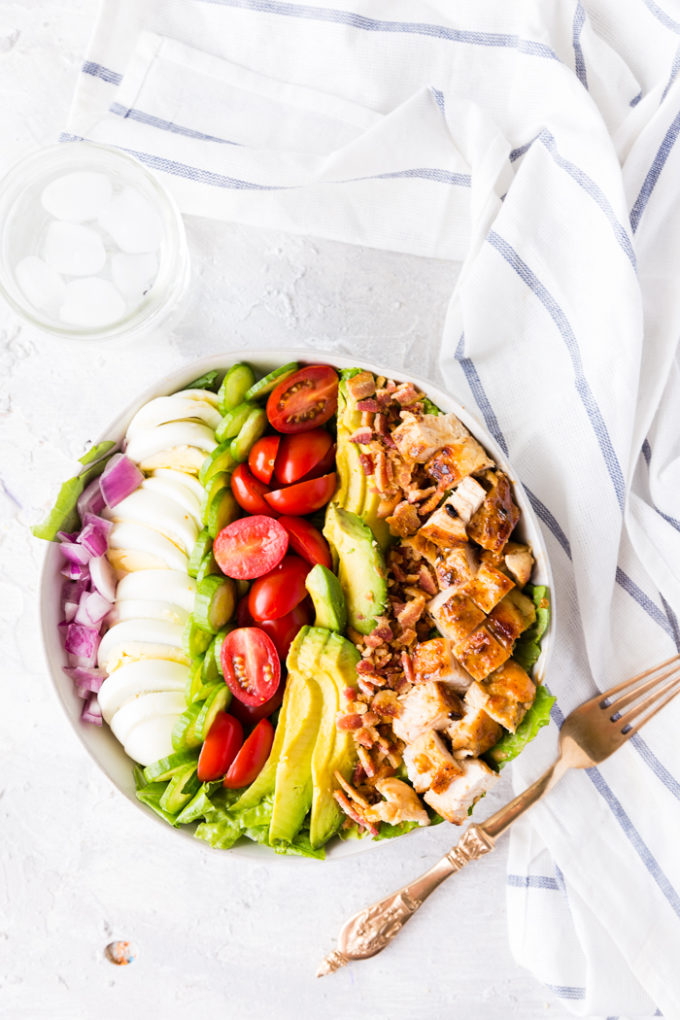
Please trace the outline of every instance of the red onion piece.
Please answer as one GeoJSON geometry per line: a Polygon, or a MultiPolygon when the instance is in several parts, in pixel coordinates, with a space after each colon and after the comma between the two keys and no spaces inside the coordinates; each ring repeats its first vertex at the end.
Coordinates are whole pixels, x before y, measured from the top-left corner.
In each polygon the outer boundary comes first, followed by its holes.
{"type": "Polygon", "coordinates": [[[99,479],[101,491],[107,506],[111,508],[115,506],[139,487],[145,477],[135,463],[123,454],[119,453],[112,456],[99,479]]]}
{"type": "Polygon", "coordinates": [[[78,538],[78,532],[69,533],[64,531],[57,531],[57,537],[61,543],[71,543],[75,542],[78,538]]]}
{"type": "Polygon", "coordinates": [[[69,564],[86,565],[91,558],[91,553],[81,543],[68,541],[70,542],[61,542],[59,547],[69,564]]]}
{"type": "Polygon", "coordinates": [[[97,557],[103,555],[106,551],[108,547],[108,541],[107,537],[109,532],[113,526],[111,522],[92,514],[87,514],[85,518],[86,522],[77,540],[78,544],[82,545],[91,555],[97,557]]]}
{"type": "Polygon", "coordinates": [[[83,625],[87,627],[95,627],[99,628],[99,626],[112,607],[110,602],[105,599],[97,592],[91,592],[85,591],[81,596],[75,616],[75,622],[83,625]]]}
{"type": "Polygon", "coordinates": [[[87,485],[78,499],[77,504],[77,512],[82,522],[88,513],[98,514],[104,509],[105,503],[101,490],[100,483],[100,479],[97,477],[87,485]]]}
{"type": "Polygon", "coordinates": [[[104,670],[94,667],[87,668],[74,666],[75,667],[63,667],[64,673],[70,677],[76,685],[79,695],[83,697],[90,693],[97,693],[107,675],[104,670]]]}
{"type": "Polygon", "coordinates": [[[89,581],[90,574],[88,565],[83,565],[76,563],[68,563],[61,569],[61,574],[68,579],[78,581],[89,581]]]}
{"type": "Polygon", "coordinates": [[[91,723],[98,726],[102,726],[102,717],[96,694],[91,694],[83,707],[81,714],[81,721],[91,723]]]}
{"type": "Polygon", "coordinates": [[[114,572],[106,556],[101,556],[91,559],[89,566],[92,584],[95,590],[105,599],[112,604],[115,601],[116,583],[114,572]]]}
{"type": "Polygon", "coordinates": [[[82,664],[90,666],[95,664],[96,656],[100,641],[99,628],[87,626],[73,621],[68,626],[66,631],[65,650],[83,660],[82,664]]]}

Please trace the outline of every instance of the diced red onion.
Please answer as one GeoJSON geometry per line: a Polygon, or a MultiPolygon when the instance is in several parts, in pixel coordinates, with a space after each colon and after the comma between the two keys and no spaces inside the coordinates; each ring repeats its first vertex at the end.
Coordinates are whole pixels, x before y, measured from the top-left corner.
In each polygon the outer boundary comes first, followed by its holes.
{"type": "Polygon", "coordinates": [[[76,685],[79,695],[84,697],[89,693],[97,693],[107,675],[104,670],[94,667],[89,668],[73,666],[74,667],[63,667],[64,673],[70,677],[76,685]]]}
{"type": "Polygon", "coordinates": [[[143,480],[144,476],[135,463],[123,454],[117,453],[109,460],[99,480],[101,491],[107,506],[110,508],[114,507],[139,487],[143,480]]]}
{"type": "Polygon", "coordinates": [[[71,562],[65,565],[61,571],[62,576],[73,581],[89,581],[90,573],[88,565],[83,565],[71,562]]]}
{"type": "Polygon", "coordinates": [[[78,499],[77,504],[77,511],[81,520],[83,522],[87,513],[98,514],[104,509],[105,503],[101,490],[100,481],[99,476],[87,485],[78,499]]]}
{"type": "Polygon", "coordinates": [[[112,607],[110,602],[97,592],[89,592],[85,591],[81,596],[75,616],[75,622],[90,627],[99,627],[99,626],[112,607]]]}
{"type": "Polygon", "coordinates": [[[99,628],[73,622],[68,625],[66,632],[65,650],[85,661],[82,665],[94,665],[100,641],[99,628]]]}
{"type": "Polygon", "coordinates": [[[92,584],[95,590],[105,599],[112,604],[115,601],[116,583],[114,572],[106,556],[101,556],[91,559],[89,566],[92,584]]]}
{"type": "Polygon", "coordinates": [[[81,714],[81,721],[91,723],[98,726],[102,726],[102,717],[96,694],[91,694],[83,707],[81,714]]]}
{"type": "Polygon", "coordinates": [[[78,532],[69,533],[64,531],[57,531],[57,537],[61,543],[71,543],[75,542],[78,538],[78,532]]]}
{"type": "Polygon", "coordinates": [[[77,542],[69,542],[61,542],[59,547],[66,559],[67,563],[72,563],[80,565],[86,565],[91,558],[91,554],[84,545],[77,542]]]}
{"type": "Polygon", "coordinates": [[[92,556],[97,557],[102,555],[106,552],[108,545],[108,541],[107,536],[112,527],[112,522],[106,520],[93,514],[87,514],[85,518],[86,522],[77,540],[78,544],[82,545],[92,556]]]}

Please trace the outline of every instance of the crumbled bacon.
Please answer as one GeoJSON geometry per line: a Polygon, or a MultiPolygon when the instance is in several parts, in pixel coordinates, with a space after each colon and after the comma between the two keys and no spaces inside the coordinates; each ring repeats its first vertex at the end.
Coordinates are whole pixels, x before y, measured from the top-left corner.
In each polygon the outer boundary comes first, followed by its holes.
{"type": "Polygon", "coordinates": [[[393,535],[403,537],[407,537],[414,534],[420,527],[420,522],[417,509],[411,504],[403,499],[395,508],[392,514],[387,518],[387,522],[393,535]]]}
{"type": "Polygon", "coordinates": [[[413,383],[409,381],[401,384],[395,389],[392,395],[393,399],[402,406],[409,406],[415,403],[421,398],[421,394],[417,391],[413,383]]]}
{"type": "Polygon", "coordinates": [[[360,452],[360,461],[363,473],[368,476],[372,475],[374,472],[374,463],[371,455],[360,452]]]}
{"type": "Polygon", "coordinates": [[[438,589],[435,578],[434,578],[431,570],[428,565],[422,563],[418,577],[418,582],[421,588],[429,595],[434,595],[437,593],[438,589]]]}
{"type": "Polygon", "coordinates": [[[353,806],[346,796],[340,790],[336,790],[333,795],[340,807],[349,817],[361,827],[366,829],[374,836],[378,835],[378,830],[375,825],[367,821],[353,806]]]}
{"type": "Polygon", "coordinates": [[[342,730],[358,730],[364,725],[363,715],[358,713],[353,713],[351,714],[340,714],[336,719],[336,728],[342,730]]]}
{"type": "MultiPolygon", "coordinates": [[[[387,416],[383,413],[376,413],[373,424],[375,431],[378,436],[383,436],[387,434],[387,416]]],[[[377,412],[377,405],[376,410],[377,412]]]]}
{"type": "Polygon", "coordinates": [[[371,428],[363,426],[355,431],[349,438],[349,442],[365,445],[369,444],[374,436],[371,428]]]}
{"type": "MultiPolygon", "coordinates": [[[[358,399],[356,406],[359,411],[364,412],[378,412],[379,408],[377,401],[373,398],[368,398],[359,400],[358,399]]],[[[377,427],[375,431],[379,431],[377,427]]]]}
{"type": "Polygon", "coordinates": [[[425,499],[437,491],[436,486],[429,486],[423,489],[414,488],[409,490],[407,493],[407,499],[409,503],[415,503],[425,499]]]}
{"type": "Polygon", "coordinates": [[[400,625],[403,629],[412,628],[422,615],[425,609],[427,600],[425,595],[421,595],[411,599],[405,604],[404,608],[397,613],[397,619],[400,625]]]}
{"type": "Polygon", "coordinates": [[[415,676],[411,657],[405,649],[401,654],[401,660],[405,678],[411,683],[415,683],[415,676]]]}
{"type": "Polygon", "coordinates": [[[364,771],[369,779],[375,777],[376,769],[374,764],[368,752],[365,747],[359,745],[358,752],[358,756],[364,770],[364,771]]]}

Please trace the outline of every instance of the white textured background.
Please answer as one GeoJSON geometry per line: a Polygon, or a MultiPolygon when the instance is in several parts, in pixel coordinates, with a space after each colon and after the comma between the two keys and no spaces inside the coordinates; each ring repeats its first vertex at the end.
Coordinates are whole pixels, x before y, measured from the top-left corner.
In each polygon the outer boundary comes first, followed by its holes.
{"type": "MultiPolygon", "coordinates": [[[[505,847],[451,880],[420,912],[393,946],[379,957],[318,982],[312,975],[344,920],[356,910],[415,876],[449,847],[455,833],[446,825],[332,864],[263,856],[261,864],[184,841],[135,810],[96,769],[66,723],[47,679],[38,633],[37,577],[43,550],[27,529],[43,512],[86,445],[142,388],[194,357],[214,351],[301,345],[387,361],[434,377],[433,342],[440,332],[453,279],[452,265],[195,220],[186,222],[194,273],[186,307],[173,328],[128,350],[64,346],[20,323],[7,307],[0,305],[0,630],[2,702],[0,727],[0,1016],[12,1020],[212,1016],[231,1018],[459,1018],[467,1020],[566,1018],[561,1005],[510,959],[505,928],[505,847]],[[137,951],[133,965],[119,969],[106,960],[103,949],[111,939],[128,939],[137,951]]],[[[97,6],[94,0],[3,0],[0,4],[0,172],[34,148],[57,140],[97,6]]],[[[512,793],[506,777],[484,804],[489,813],[512,793]]]]}

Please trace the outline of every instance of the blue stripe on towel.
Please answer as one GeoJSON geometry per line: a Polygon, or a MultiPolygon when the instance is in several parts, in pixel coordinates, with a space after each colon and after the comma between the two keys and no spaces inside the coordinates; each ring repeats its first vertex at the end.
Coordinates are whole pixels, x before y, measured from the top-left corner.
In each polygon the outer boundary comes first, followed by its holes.
{"type": "Polygon", "coordinates": [[[585,1000],[586,992],[585,988],[580,987],[555,985],[545,983],[546,987],[552,991],[556,995],[560,998],[572,1000],[585,1000]]]}
{"type": "Polygon", "coordinates": [[[453,42],[490,47],[510,48],[525,54],[555,60],[559,59],[552,48],[541,42],[508,34],[456,29],[451,27],[429,23],[392,21],[370,18],[354,12],[330,8],[319,8],[301,4],[271,0],[201,0],[201,2],[243,9],[255,12],[346,25],[357,29],[376,32],[419,35],[453,42]]]}
{"type": "Polygon", "coordinates": [[[231,145],[238,145],[239,143],[211,135],[186,127],[178,125],[171,121],[164,120],[155,116],[134,108],[127,108],[117,102],[109,106],[109,112],[125,119],[129,119],[166,131],[195,139],[231,145]]]}
{"type": "Polygon", "coordinates": [[[680,33],[680,24],[672,18],[653,0],[644,0],[644,3],[657,20],[667,28],[676,33],[680,33]]]}
{"type": "Polygon", "coordinates": [[[640,220],[680,131],[680,112],[678,112],[669,127],[642,185],[632,209],[630,218],[633,231],[637,230],[640,220]]]}
{"type": "Polygon", "coordinates": [[[122,82],[123,75],[92,61],[85,61],[81,68],[82,73],[98,78],[106,82],[117,86],[122,82]]]}
{"type": "Polygon", "coordinates": [[[579,80],[586,90],[588,89],[587,74],[583,52],[580,41],[580,36],[585,20],[585,11],[580,0],[578,0],[574,16],[573,25],[573,38],[572,38],[574,53],[575,71],[579,80]]]}
{"type": "Polygon", "coordinates": [[[560,887],[556,879],[548,876],[525,875],[513,874],[507,874],[507,885],[517,888],[534,888],[553,891],[560,891],[560,887]]]}
{"type": "Polygon", "coordinates": [[[486,238],[496,249],[541,302],[556,326],[567,348],[572,364],[576,389],[590,421],[594,433],[601,450],[620,508],[622,512],[625,504],[625,485],[622,471],[601,412],[583,372],[583,366],[577,340],[566,315],[553,296],[514,249],[496,231],[491,231],[486,238]]]}

